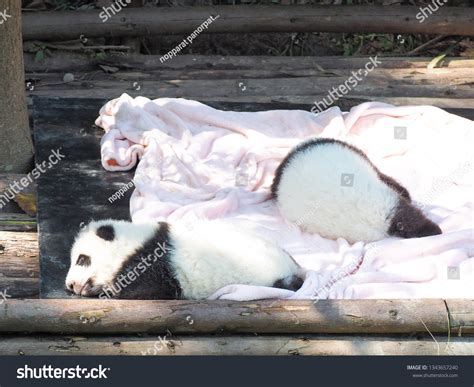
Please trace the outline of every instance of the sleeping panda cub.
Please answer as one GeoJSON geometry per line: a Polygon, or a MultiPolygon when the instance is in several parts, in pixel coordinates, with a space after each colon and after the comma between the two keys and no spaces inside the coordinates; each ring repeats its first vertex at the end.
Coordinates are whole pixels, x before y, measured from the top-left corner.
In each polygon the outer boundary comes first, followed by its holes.
{"type": "Polygon", "coordinates": [[[66,280],[66,287],[73,293],[83,296],[97,296],[103,298],[142,299],[205,299],[223,286],[234,284],[263,285],[296,290],[302,285],[304,272],[287,252],[264,239],[219,221],[199,221],[193,224],[192,229],[181,223],[134,224],[126,221],[110,220],[92,222],[78,233],[71,251],[71,264],[66,280]]]}
{"type": "Polygon", "coordinates": [[[321,138],[308,140],[299,145],[288,154],[277,169],[271,189],[272,194],[285,218],[301,227],[305,231],[334,239],[341,237],[351,242],[380,240],[388,236],[407,238],[421,237],[441,234],[441,229],[412,204],[408,191],[394,179],[380,172],[362,151],[355,147],[339,140],[321,138]]]}

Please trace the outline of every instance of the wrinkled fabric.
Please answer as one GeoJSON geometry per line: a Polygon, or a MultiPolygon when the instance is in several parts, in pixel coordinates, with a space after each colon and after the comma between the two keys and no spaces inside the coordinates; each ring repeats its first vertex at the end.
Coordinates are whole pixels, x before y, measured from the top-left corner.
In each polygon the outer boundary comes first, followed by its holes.
{"type": "Polygon", "coordinates": [[[125,94],[103,106],[96,123],[106,131],[101,142],[102,167],[110,171],[129,170],[136,166],[134,181],[136,188],[130,200],[130,211],[133,222],[180,221],[191,222],[196,219],[224,219],[277,243],[286,250],[308,271],[305,283],[298,292],[272,288],[234,284],[218,290],[210,299],[248,300],[266,298],[300,298],[304,299],[345,298],[474,298],[473,239],[473,150],[474,122],[430,106],[395,106],[374,102],[363,103],[344,113],[336,106],[318,114],[297,110],[280,110],[257,112],[221,111],[192,100],[169,98],[149,99],[142,97],[132,98],[125,94]],[[351,245],[343,239],[331,240],[306,233],[283,219],[269,193],[275,170],[287,153],[300,141],[314,137],[330,137],[348,142],[363,150],[382,172],[393,177],[408,189],[415,203],[443,229],[442,235],[413,239],[388,238],[374,243],[359,242],[351,245]]]}

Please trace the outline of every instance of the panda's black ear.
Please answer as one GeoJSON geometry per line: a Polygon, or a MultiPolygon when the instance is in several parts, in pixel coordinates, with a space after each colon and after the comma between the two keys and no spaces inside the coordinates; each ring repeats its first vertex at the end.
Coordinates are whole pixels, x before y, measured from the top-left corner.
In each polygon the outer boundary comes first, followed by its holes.
{"type": "Polygon", "coordinates": [[[107,241],[113,241],[115,237],[115,231],[112,225],[103,225],[98,228],[96,232],[97,236],[107,241]]]}

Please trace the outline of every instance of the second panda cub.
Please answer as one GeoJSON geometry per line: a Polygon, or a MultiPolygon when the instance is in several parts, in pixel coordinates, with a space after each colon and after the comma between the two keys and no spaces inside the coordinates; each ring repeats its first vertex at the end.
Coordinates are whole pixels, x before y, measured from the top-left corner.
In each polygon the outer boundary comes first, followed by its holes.
{"type": "Polygon", "coordinates": [[[329,238],[344,238],[350,242],[379,240],[388,236],[396,236],[406,238],[423,237],[442,233],[441,229],[412,204],[408,191],[392,178],[380,172],[362,151],[353,146],[339,140],[320,138],[304,142],[290,152],[277,169],[272,186],[272,193],[284,217],[300,226],[303,230],[329,238]]]}
{"type": "Polygon", "coordinates": [[[199,221],[193,224],[192,230],[183,224],[171,224],[164,222],[153,224],[135,224],[125,221],[103,220],[92,222],[78,233],[71,251],[71,264],[66,280],[66,286],[70,291],[82,296],[98,296],[102,298],[143,299],[204,299],[222,287],[233,284],[241,284],[271,286],[293,290],[297,290],[302,284],[303,271],[290,255],[278,246],[252,234],[220,221],[199,221]]]}

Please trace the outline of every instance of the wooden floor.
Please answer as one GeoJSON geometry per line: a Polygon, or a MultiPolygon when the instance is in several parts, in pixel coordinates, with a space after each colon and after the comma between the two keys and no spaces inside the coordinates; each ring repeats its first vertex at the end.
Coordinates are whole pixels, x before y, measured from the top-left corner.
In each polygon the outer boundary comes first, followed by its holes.
{"type": "MultiPolygon", "coordinates": [[[[251,111],[269,109],[269,104],[273,107],[309,110],[314,102],[323,100],[332,88],[344,84],[352,73],[364,68],[371,59],[364,57],[215,57],[181,55],[161,64],[159,56],[112,56],[104,60],[90,60],[82,56],[70,55],[69,60],[49,58],[43,63],[35,63],[31,57],[26,58],[27,79],[30,83],[30,95],[113,99],[125,92],[133,96],[142,95],[150,98],[167,97],[181,97],[207,102],[224,102],[246,104],[251,111]],[[66,71],[73,72],[76,81],[64,84],[63,77],[66,71]]],[[[444,108],[459,115],[474,119],[474,59],[453,58],[444,60],[439,68],[427,69],[432,58],[416,58],[378,57],[376,68],[358,82],[357,86],[334,104],[346,110],[364,101],[380,101],[398,105],[409,104],[425,104],[444,108]]]]}
{"type": "Polygon", "coordinates": [[[112,202],[107,199],[132,181],[134,171],[109,173],[102,167],[100,157],[100,141],[103,131],[93,125],[98,112],[105,100],[86,98],[88,99],[36,97],[34,104],[34,120],[36,164],[48,164],[53,150],[58,150],[64,157],[60,162],[45,171],[37,180],[37,197],[41,279],[40,284],[40,294],[42,298],[71,298],[75,297],[65,289],[64,283],[70,264],[70,249],[81,226],[87,224],[91,221],[110,218],[129,220],[129,199],[133,190],[129,190],[123,197],[112,202]]]}
{"type": "MultiPolygon", "coordinates": [[[[276,301],[219,305],[211,303],[119,301],[115,304],[101,301],[88,302],[76,300],[35,300],[39,295],[38,235],[35,231],[35,219],[20,213],[14,204],[9,204],[0,214],[0,292],[5,290],[10,298],[0,301],[0,354],[113,354],[184,355],[188,354],[375,355],[474,354],[474,300],[421,300],[363,301],[324,300],[317,303],[276,301]]],[[[322,57],[318,58],[275,57],[215,57],[181,56],[162,63],[154,56],[110,56],[104,61],[77,55],[71,55],[65,59],[47,58],[44,63],[36,63],[30,55],[25,58],[31,108],[35,97],[39,109],[50,109],[50,116],[42,123],[58,128],[65,124],[63,116],[52,114],[68,106],[65,97],[88,99],[68,101],[76,108],[75,114],[84,120],[82,126],[85,139],[81,145],[86,153],[97,149],[96,144],[88,143],[100,135],[91,125],[94,114],[91,99],[97,104],[125,93],[150,97],[180,97],[196,99],[221,109],[257,111],[268,109],[310,109],[313,103],[323,99],[331,88],[343,84],[353,72],[364,68],[369,58],[322,57]],[[66,72],[74,73],[75,82],[63,83],[63,77],[66,72]]],[[[474,120],[474,59],[451,59],[443,61],[440,68],[428,69],[431,58],[379,58],[380,64],[350,92],[335,103],[344,111],[364,101],[379,101],[397,104],[430,104],[474,120]]],[[[18,177],[1,175],[0,192],[18,177]]],[[[64,233],[72,233],[65,216],[64,233]]],[[[55,198],[44,198],[54,207],[55,198]]],[[[55,232],[62,232],[57,222],[55,232]]]]}

